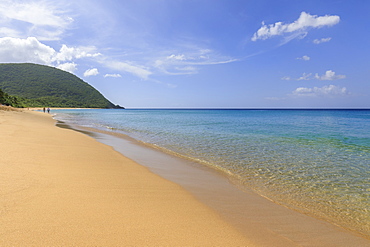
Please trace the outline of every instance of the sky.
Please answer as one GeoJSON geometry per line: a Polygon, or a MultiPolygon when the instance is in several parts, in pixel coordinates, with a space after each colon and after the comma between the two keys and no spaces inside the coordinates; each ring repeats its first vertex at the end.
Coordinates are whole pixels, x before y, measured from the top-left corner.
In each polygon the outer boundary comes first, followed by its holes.
{"type": "Polygon", "coordinates": [[[94,87],[113,103],[130,108],[352,108],[370,108],[370,1],[364,0],[149,0],[0,0],[0,63],[21,63],[28,62],[52,66],[73,73],[94,87]]]}

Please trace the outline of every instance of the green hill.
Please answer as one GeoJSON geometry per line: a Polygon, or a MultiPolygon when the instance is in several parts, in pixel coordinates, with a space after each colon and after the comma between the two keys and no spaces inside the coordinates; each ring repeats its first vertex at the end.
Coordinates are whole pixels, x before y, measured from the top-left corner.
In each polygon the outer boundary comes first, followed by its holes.
{"type": "Polygon", "coordinates": [[[116,106],[108,100],[98,91],[90,85],[71,73],[52,67],[41,65],[27,63],[21,64],[14,63],[10,64],[0,64],[0,89],[10,97],[15,96],[15,106],[32,107],[68,107],[91,108],[121,108],[120,106],[116,106]]]}

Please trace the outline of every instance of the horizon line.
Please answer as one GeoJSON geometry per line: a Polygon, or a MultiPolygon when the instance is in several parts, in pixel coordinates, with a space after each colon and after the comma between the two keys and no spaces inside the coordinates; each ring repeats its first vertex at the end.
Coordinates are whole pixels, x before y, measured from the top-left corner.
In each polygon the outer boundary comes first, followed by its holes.
{"type": "Polygon", "coordinates": [[[179,109],[179,110],[184,109],[193,110],[191,109],[198,110],[224,110],[222,109],[229,110],[370,110],[370,107],[125,107],[125,109],[174,109],[179,109]]]}

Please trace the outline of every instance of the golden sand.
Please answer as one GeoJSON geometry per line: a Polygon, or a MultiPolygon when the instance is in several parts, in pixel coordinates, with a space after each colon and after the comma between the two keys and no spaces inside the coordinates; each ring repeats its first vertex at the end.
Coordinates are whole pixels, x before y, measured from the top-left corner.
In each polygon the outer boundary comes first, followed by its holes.
{"type": "Polygon", "coordinates": [[[0,111],[0,172],[0,246],[251,246],[249,241],[235,229],[226,223],[213,211],[193,198],[194,197],[179,186],[160,177],[121,155],[110,147],[102,144],[80,133],[55,127],[53,119],[47,114],[36,112],[10,112],[0,111]]]}
{"type": "MultiPolygon", "coordinates": [[[[73,130],[58,128],[49,114],[29,111],[8,111],[0,110],[0,246],[285,246],[370,246],[369,240],[323,221],[296,212],[271,202],[253,193],[231,190],[221,195],[210,191],[206,192],[207,197],[214,197],[217,205],[204,204],[196,200],[194,196],[177,184],[164,179],[105,145],[88,136],[73,130]]],[[[211,183],[219,193],[231,184],[211,183]]]]}

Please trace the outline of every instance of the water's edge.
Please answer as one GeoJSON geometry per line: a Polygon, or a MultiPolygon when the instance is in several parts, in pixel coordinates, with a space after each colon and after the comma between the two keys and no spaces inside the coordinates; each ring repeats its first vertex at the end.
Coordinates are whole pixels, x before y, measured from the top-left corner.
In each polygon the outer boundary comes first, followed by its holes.
{"type": "MultiPolygon", "coordinates": [[[[264,238],[263,235],[272,231],[283,235],[284,238],[295,239],[294,232],[300,231],[299,238],[294,242],[311,242],[314,240],[309,232],[304,232],[307,227],[311,229],[312,225],[315,229],[325,228],[318,231],[323,235],[335,232],[347,239],[351,239],[351,245],[356,242],[361,243],[361,246],[370,246],[370,241],[362,237],[358,234],[343,229],[328,222],[305,215],[277,204],[257,194],[251,190],[243,189],[233,183],[225,176],[217,171],[194,162],[170,155],[143,145],[138,141],[122,134],[67,124],[58,120],[56,124],[59,127],[74,130],[90,136],[102,143],[112,147],[126,157],[147,168],[154,173],[181,186],[193,195],[196,199],[205,204],[214,210],[225,220],[235,226],[250,239],[256,239],[257,242],[264,238]],[[275,219],[279,212],[281,215],[276,223],[275,219]],[[269,217],[275,218],[272,223],[269,217]],[[285,233],[282,229],[286,229],[285,233]]],[[[348,246],[342,244],[348,242],[337,236],[335,241],[340,240],[341,244],[334,246],[348,246]]],[[[333,239],[327,240],[333,245],[333,239]]],[[[320,239],[323,240],[321,235],[320,239]]]]}

